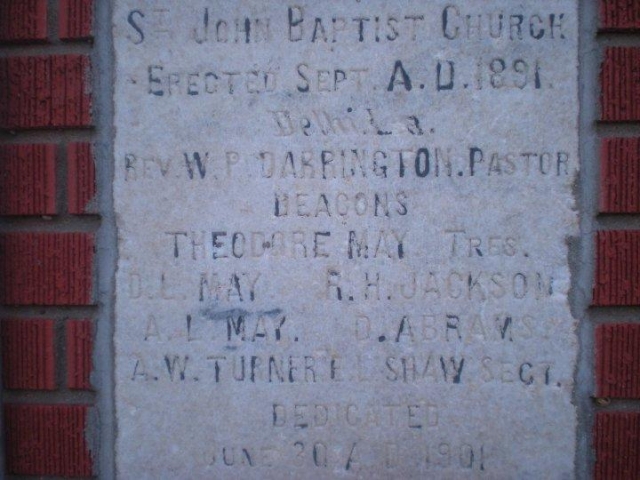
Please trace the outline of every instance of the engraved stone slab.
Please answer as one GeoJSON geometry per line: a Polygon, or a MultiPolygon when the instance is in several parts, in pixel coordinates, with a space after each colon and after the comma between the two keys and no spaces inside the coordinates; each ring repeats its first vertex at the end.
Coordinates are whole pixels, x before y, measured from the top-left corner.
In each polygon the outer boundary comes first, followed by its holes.
{"type": "Polygon", "coordinates": [[[578,233],[573,188],[579,167],[577,140],[577,2],[573,0],[513,1],[359,1],[329,2],[116,0],[114,11],[116,137],[114,194],[119,238],[115,322],[117,438],[116,459],[119,478],[573,478],[576,416],[572,398],[577,345],[570,305],[569,239],[578,233]]]}

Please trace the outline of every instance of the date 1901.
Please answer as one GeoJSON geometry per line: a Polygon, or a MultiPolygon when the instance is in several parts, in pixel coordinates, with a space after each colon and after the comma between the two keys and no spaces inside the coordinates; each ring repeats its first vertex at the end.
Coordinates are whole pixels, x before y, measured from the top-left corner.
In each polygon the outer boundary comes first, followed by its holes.
{"type": "Polygon", "coordinates": [[[353,441],[342,444],[332,444],[320,439],[312,440],[300,439],[290,444],[278,446],[274,445],[252,446],[236,444],[216,445],[209,458],[208,466],[239,469],[275,468],[285,466],[289,468],[311,470],[343,470],[345,474],[355,474],[372,469],[377,471],[381,468],[390,471],[401,471],[407,468],[417,468],[424,471],[451,470],[481,473],[486,472],[486,448],[484,444],[472,444],[464,442],[437,441],[412,443],[411,446],[388,441],[375,447],[362,441],[353,441]]]}

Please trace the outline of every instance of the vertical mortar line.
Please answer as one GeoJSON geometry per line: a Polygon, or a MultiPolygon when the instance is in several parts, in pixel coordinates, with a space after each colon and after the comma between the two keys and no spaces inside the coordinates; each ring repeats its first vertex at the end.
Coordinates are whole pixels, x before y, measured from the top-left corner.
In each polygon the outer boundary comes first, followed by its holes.
{"type": "Polygon", "coordinates": [[[114,135],[113,116],[113,74],[114,51],[111,32],[113,2],[96,0],[94,16],[94,36],[95,40],[92,56],[94,72],[93,81],[94,126],[94,153],[96,161],[96,179],[98,188],[99,208],[102,221],[96,237],[97,252],[95,261],[98,269],[97,286],[98,313],[94,316],[95,340],[93,355],[95,382],[100,428],[98,432],[100,449],[95,460],[97,473],[102,480],[112,479],[116,477],[115,456],[115,446],[116,424],[114,402],[114,381],[115,369],[113,339],[114,325],[115,277],[117,254],[117,237],[113,204],[112,182],[114,177],[113,156],[113,139],[114,135]]]}
{"type": "Polygon", "coordinates": [[[56,371],[55,375],[56,387],[56,392],[61,395],[66,389],[66,355],[65,334],[67,317],[63,314],[59,315],[54,315],[55,341],[54,349],[56,371]]]}
{"type": "MultiPolygon", "coordinates": [[[[56,392],[62,404],[69,402],[64,396],[66,391],[66,340],[65,336],[67,315],[64,307],[53,307],[55,323],[55,343],[54,358],[57,371],[55,375],[56,385],[56,392]]],[[[66,190],[67,164],[67,153],[66,142],[64,138],[64,130],[57,130],[55,134],[55,143],[57,147],[56,158],[56,190],[57,216],[62,219],[67,215],[68,207],[66,190]]],[[[53,45],[60,44],[58,23],[59,13],[59,1],[48,0],[47,22],[49,42],[53,45]]]]}
{"type": "MultiPolygon", "coordinates": [[[[5,459],[5,455],[6,447],[5,443],[4,410],[5,399],[4,398],[3,371],[2,348],[0,348],[0,479],[4,478],[6,470],[5,459]]],[[[0,216],[0,234],[5,230],[6,221],[4,217],[0,216]]],[[[6,143],[4,135],[0,139],[0,144],[4,145],[6,143]]],[[[8,56],[5,52],[0,53],[0,58],[4,58],[8,56]]],[[[0,320],[6,316],[3,311],[0,315],[0,320]]],[[[4,261],[3,260],[1,253],[0,254],[0,262],[4,261]]],[[[0,308],[2,308],[1,304],[0,308]]]]}
{"type": "MultiPolygon", "coordinates": [[[[5,454],[6,450],[5,435],[4,414],[5,394],[4,396],[3,373],[2,348],[0,348],[0,479],[4,478],[6,470],[5,454]]],[[[0,233],[4,232],[6,227],[7,221],[5,217],[0,216],[0,233]]],[[[0,56],[0,58],[4,58],[10,56],[4,52],[0,56]]],[[[0,314],[0,321],[7,315],[0,314]]],[[[0,262],[4,261],[0,253],[0,262]]],[[[6,141],[2,141],[1,144],[6,144],[6,141]]]]}
{"type": "Polygon", "coordinates": [[[62,140],[57,143],[56,172],[56,198],[58,215],[61,217],[68,215],[67,181],[68,163],[67,146],[68,144],[62,140]]]}
{"type": "MultiPolygon", "coordinates": [[[[6,448],[4,435],[4,392],[3,377],[2,348],[0,348],[0,479],[2,479],[5,473],[5,454],[6,448]]],[[[0,231],[3,224],[0,221],[0,231]]],[[[3,317],[0,313],[0,322],[3,317]]],[[[0,261],[2,261],[1,257],[0,261]]],[[[2,341],[1,337],[0,341],[2,341]]]]}
{"type": "Polygon", "coordinates": [[[59,14],[58,10],[59,4],[59,0],[48,0],[47,11],[47,19],[48,39],[51,44],[56,44],[60,43],[59,36],[59,28],[58,24],[59,14]]]}
{"type": "Polygon", "coordinates": [[[593,419],[593,407],[591,396],[594,390],[594,363],[593,359],[594,333],[589,307],[591,301],[595,259],[594,231],[598,205],[598,178],[599,164],[596,125],[598,110],[599,86],[599,47],[596,40],[599,11],[597,2],[579,2],[579,104],[580,108],[579,121],[579,149],[581,161],[580,186],[579,188],[580,234],[578,258],[579,265],[576,271],[577,278],[573,280],[574,288],[579,292],[574,299],[574,308],[579,319],[578,336],[580,346],[576,372],[574,401],[578,409],[578,424],[576,458],[576,478],[588,480],[593,476],[594,459],[592,441],[593,419]]]}

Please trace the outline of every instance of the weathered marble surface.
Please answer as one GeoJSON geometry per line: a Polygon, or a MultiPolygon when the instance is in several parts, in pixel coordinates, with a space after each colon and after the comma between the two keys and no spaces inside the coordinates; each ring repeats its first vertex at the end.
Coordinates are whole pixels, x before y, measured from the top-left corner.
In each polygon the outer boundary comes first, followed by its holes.
{"type": "Polygon", "coordinates": [[[577,142],[577,1],[360,1],[330,2],[116,0],[114,11],[116,136],[114,193],[119,242],[115,328],[117,435],[117,469],[120,478],[572,478],[576,420],[572,394],[577,345],[569,301],[568,239],[578,233],[573,188],[579,166],[577,142]]]}

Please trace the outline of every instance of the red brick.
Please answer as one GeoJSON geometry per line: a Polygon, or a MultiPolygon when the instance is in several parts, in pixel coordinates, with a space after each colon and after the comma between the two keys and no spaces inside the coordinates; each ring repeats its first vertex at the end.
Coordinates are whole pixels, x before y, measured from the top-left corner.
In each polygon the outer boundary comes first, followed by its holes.
{"type": "Polygon", "coordinates": [[[600,22],[602,31],[627,31],[640,30],[640,3],[636,0],[600,0],[600,22]]]}
{"type": "Polygon", "coordinates": [[[85,233],[12,233],[0,235],[0,300],[0,304],[11,305],[87,305],[92,303],[92,266],[94,246],[93,235],[85,233]]]}
{"type": "Polygon", "coordinates": [[[596,456],[594,476],[595,480],[636,480],[640,471],[640,412],[599,412],[596,416],[594,428],[594,445],[596,456]]]}
{"type": "Polygon", "coordinates": [[[56,186],[55,165],[56,149],[55,145],[0,145],[0,215],[56,215],[56,186]]]}
{"type": "Polygon", "coordinates": [[[42,42],[47,40],[47,0],[2,0],[0,3],[0,43],[17,43],[42,42]]]}
{"type": "Polygon", "coordinates": [[[640,121],[640,48],[628,47],[612,47],[605,50],[605,58],[602,66],[601,77],[601,85],[602,95],[601,100],[602,120],[609,121],[640,121]]]}
{"type": "Polygon", "coordinates": [[[89,85],[90,59],[84,55],[54,55],[35,57],[13,57],[0,59],[0,128],[17,130],[38,128],[79,127],[89,127],[91,123],[89,85]]]}
{"type": "Polygon", "coordinates": [[[92,324],[90,320],[71,320],[67,322],[66,333],[67,369],[67,385],[69,389],[78,390],[91,390],[90,377],[92,366],[92,348],[93,344],[92,331],[92,324]]]}
{"type": "Polygon", "coordinates": [[[640,399],[640,324],[612,324],[598,326],[596,330],[596,380],[598,397],[640,399]]]}
{"type": "Polygon", "coordinates": [[[601,151],[601,176],[600,213],[640,213],[640,138],[611,138],[603,140],[601,151]]]}
{"type": "Polygon", "coordinates": [[[3,386],[7,389],[30,390],[55,390],[54,321],[47,319],[6,319],[1,321],[3,386]]]}
{"type": "Polygon", "coordinates": [[[63,40],[86,40],[92,38],[93,6],[93,0],[59,0],[59,37],[63,40]]]}
{"type": "Polygon", "coordinates": [[[67,180],[68,190],[68,205],[69,213],[76,214],[97,213],[96,185],[95,172],[95,163],[91,144],[85,143],[75,143],[68,146],[68,176],[67,180]]]}
{"type": "Polygon", "coordinates": [[[20,475],[39,475],[73,477],[84,477],[92,475],[92,463],[91,454],[85,439],[89,407],[84,405],[21,405],[9,404],[4,407],[6,458],[6,469],[9,474],[20,475]]]}
{"type": "Polygon", "coordinates": [[[596,263],[595,282],[593,296],[593,306],[629,306],[640,305],[640,231],[602,231],[597,233],[596,242],[596,263]]]}

